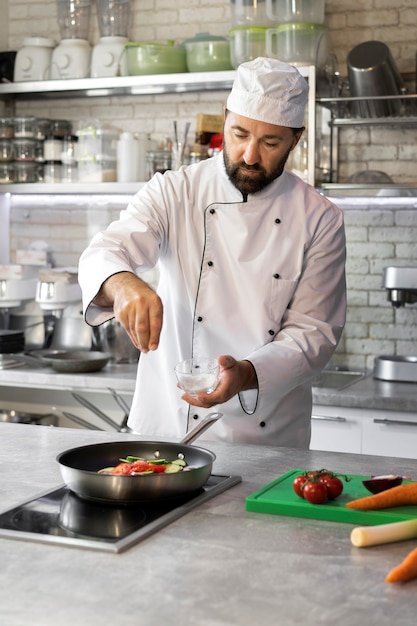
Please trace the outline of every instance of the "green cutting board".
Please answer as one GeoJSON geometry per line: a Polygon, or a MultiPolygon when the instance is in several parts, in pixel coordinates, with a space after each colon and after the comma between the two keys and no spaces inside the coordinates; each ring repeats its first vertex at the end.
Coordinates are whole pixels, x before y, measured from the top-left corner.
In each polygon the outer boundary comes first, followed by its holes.
{"type": "Polygon", "coordinates": [[[346,502],[372,494],[361,483],[370,476],[348,475],[349,482],[343,481],[344,489],[342,494],[335,500],[319,505],[312,504],[296,495],[292,487],[292,482],[297,475],[306,471],[301,469],[292,469],[246,498],[246,510],[261,513],[265,513],[297,517],[310,518],[364,525],[375,525],[417,518],[417,505],[397,507],[375,511],[359,511],[346,508],[346,502]]]}

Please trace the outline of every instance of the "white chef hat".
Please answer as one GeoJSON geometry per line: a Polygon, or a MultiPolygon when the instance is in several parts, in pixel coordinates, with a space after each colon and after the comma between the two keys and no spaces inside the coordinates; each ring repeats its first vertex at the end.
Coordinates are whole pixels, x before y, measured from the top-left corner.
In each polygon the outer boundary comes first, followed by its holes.
{"type": "Polygon", "coordinates": [[[240,64],[237,69],[237,75],[227,100],[227,109],[239,115],[259,121],[281,126],[296,128],[302,127],[304,123],[304,116],[308,95],[308,84],[295,67],[276,59],[260,57],[251,61],[240,64]]]}

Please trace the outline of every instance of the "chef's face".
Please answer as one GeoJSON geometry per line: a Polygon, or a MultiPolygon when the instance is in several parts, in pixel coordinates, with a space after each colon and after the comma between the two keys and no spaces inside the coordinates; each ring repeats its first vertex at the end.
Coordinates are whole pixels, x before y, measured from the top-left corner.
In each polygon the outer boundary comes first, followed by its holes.
{"type": "Polygon", "coordinates": [[[260,191],[281,175],[289,155],[300,139],[303,129],[295,131],[287,127],[261,122],[227,111],[224,125],[223,148],[225,167],[229,178],[236,188],[244,194],[252,194],[260,191]]]}

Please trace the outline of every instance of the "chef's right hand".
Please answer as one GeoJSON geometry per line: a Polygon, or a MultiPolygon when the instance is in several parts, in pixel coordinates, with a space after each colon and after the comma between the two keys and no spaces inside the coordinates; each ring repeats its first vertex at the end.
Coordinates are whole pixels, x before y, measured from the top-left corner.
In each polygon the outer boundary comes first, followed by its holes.
{"type": "Polygon", "coordinates": [[[116,319],[122,324],[134,345],[143,353],[147,352],[158,348],[163,319],[163,307],[161,299],[149,285],[131,272],[120,272],[110,277],[104,282],[95,302],[102,306],[112,306],[116,319]]]}

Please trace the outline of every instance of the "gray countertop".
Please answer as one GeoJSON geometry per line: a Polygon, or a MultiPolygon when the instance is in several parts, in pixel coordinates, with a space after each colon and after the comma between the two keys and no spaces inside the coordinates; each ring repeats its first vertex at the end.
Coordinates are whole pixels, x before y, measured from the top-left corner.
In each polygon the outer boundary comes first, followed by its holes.
{"type": "MultiPolygon", "coordinates": [[[[110,386],[122,393],[133,393],[135,385],[136,371],[136,364],[117,365],[108,364],[104,369],[98,372],[86,374],[67,374],[57,373],[48,367],[37,369],[27,366],[11,369],[0,370],[0,386],[21,387],[35,387],[49,389],[77,389],[81,391],[100,391],[110,386]]],[[[417,412],[417,383],[409,383],[390,382],[374,379],[370,372],[366,377],[354,383],[343,389],[313,388],[313,398],[314,404],[365,409],[417,412]]]]}
{"type": "MultiPolygon", "coordinates": [[[[6,626],[100,626],[111,624],[154,626],[175,622],[185,626],[252,626],[256,623],[305,626],[366,624],[370,626],[414,626],[417,607],[417,580],[401,586],[384,583],[385,574],[416,546],[417,539],[365,549],[354,548],[350,542],[351,524],[254,513],[245,511],[245,497],[290,469],[327,467],[339,472],[370,474],[383,469],[383,464],[399,473],[417,477],[417,461],[269,447],[247,446],[205,441],[203,445],[217,454],[213,469],[216,474],[241,475],[243,481],[122,554],[110,554],[80,549],[0,538],[0,622],[6,626]]],[[[126,435],[0,423],[1,511],[62,483],[55,455],[64,449],[83,444],[136,437],[126,435]]]]}
{"type": "Polygon", "coordinates": [[[361,409],[394,411],[417,412],[417,384],[406,382],[391,382],[375,379],[370,372],[365,377],[342,389],[313,388],[313,400],[315,405],[326,405],[361,409]]]}

